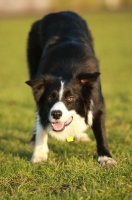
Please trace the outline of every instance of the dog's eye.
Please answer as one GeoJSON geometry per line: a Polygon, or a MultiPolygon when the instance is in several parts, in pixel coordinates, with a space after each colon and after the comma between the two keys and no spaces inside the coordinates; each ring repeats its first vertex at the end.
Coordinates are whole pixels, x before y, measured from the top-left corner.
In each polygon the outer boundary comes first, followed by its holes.
{"type": "Polygon", "coordinates": [[[57,97],[58,94],[57,91],[53,91],[51,95],[50,93],[47,99],[49,103],[53,102],[57,97]]]}
{"type": "Polygon", "coordinates": [[[68,96],[68,98],[67,96],[65,100],[70,103],[71,102],[75,101],[75,98],[72,96],[68,96]]]}
{"type": "Polygon", "coordinates": [[[48,96],[48,101],[51,103],[53,101],[53,97],[51,96],[52,95],[48,96]]]}

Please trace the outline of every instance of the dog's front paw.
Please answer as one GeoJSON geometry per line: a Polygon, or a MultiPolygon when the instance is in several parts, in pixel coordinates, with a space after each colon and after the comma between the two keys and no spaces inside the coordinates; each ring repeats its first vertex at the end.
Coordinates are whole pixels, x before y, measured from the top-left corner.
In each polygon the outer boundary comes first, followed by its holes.
{"type": "Polygon", "coordinates": [[[116,165],[117,163],[113,158],[105,156],[99,156],[98,161],[101,165],[103,167],[107,167],[105,168],[116,165]]]}
{"type": "Polygon", "coordinates": [[[35,151],[32,156],[31,160],[31,164],[32,162],[33,164],[42,162],[47,161],[48,156],[48,152],[42,151],[36,151],[38,152],[35,151]]]}

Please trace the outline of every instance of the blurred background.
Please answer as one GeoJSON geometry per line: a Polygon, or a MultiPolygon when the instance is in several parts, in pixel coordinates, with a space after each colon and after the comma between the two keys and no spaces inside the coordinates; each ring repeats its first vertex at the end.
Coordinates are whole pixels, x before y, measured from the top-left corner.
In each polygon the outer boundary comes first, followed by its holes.
{"type": "Polygon", "coordinates": [[[132,0],[71,0],[73,1],[69,0],[0,0],[0,14],[1,16],[12,15],[19,15],[33,13],[55,11],[61,10],[65,10],[70,9],[70,10],[86,12],[87,11],[91,11],[106,10],[104,9],[111,10],[117,10],[128,9],[132,9],[132,0]]]}

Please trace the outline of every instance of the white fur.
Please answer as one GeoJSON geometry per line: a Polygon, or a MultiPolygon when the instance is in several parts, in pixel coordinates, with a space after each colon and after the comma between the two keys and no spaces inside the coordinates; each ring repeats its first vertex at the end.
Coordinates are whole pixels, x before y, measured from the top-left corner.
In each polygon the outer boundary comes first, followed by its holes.
{"type": "Polygon", "coordinates": [[[88,111],[88,125],[91,127],[93,123],[93,116],[92,111],[88,111]]]}
{"type": "Polygon", "coordinates": [[[89,102],[91,102],[90,106],[90,110],[88,112],[88,125],[91,127],[93,123],[93,113],[92,112],[94,104],[92,100],[89,102]]]}
{"type": "Polygon", "coordinates": [[[61,100],[63,95],[64,89],[64,83],[65,82],[61,81],[61,87],[59,93],[59,100],[61,100]]]}
{"type": "Polygon", "coordinates": [[[98,158],[98,162],[104,167],[106,167],[111,166],[116,164],[116,162],[113,158],[105,156],[99,156],[98,158]]]}
{"type": "Polygon", "coordinates": [[[48,157],[48,153],[49,151],[47,143],[48,137],[47,133],[46,133],[40,123],[39,115],[37,115],[36,128],[36,138],[34,151],[32,156],[31,161],[33,163],[38,163],[42,161],[46,161],[48,157]]]}

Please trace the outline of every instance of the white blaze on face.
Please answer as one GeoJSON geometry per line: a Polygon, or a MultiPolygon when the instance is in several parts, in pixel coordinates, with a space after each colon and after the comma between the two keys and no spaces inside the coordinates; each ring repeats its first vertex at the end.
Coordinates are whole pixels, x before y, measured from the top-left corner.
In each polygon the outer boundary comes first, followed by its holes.
{"type": "Polygon", "coordinates": [[[61,87],[59,93],[59,100],[61,100],[63,95],[64,89],[64,81],[59,82],[61,83],[61,87]]]}
{"type": "Polygon", "coordinates": [[[50,110],[49,117],[48,117],[50,121],[50,122],[54,122],[59,121],[55,119],[54,119],[52,115],[51,116],[52,111],[61,111],[62,113],[62,115],[59,120],[60,122],[65,122],[67,121],[69,117],[71,117],[70,113],[67,109],[64,103],[61,101],[63,96],[64,90],[64,81],[60,81],[61,86],[59,92],[59,101],[53,105],[53,106],[50,110]]]}

